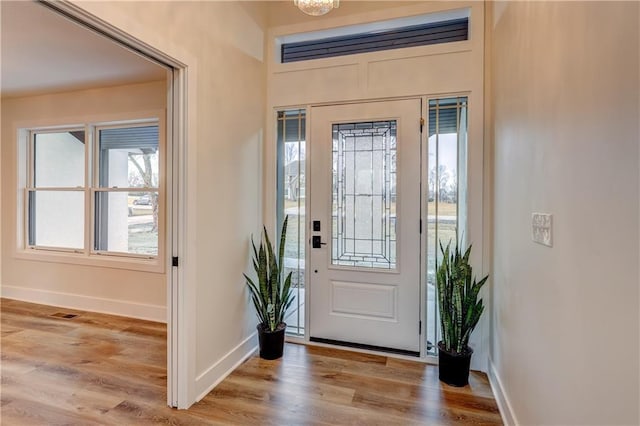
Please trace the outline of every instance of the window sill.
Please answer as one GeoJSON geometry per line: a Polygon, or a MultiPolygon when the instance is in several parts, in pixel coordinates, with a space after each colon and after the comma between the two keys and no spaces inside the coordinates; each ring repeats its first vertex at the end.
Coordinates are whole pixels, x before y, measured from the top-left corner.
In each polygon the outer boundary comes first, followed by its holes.
{"type": "Polygon", "coordinates": [[[165,264],[160,260],[164,257],[158,256],[153,259],[140,258],[136,257],[128,257],[119,255],[97,254],[89,254],[46,250],[32,249],[18,250],[15,254],[15,258],[20,260],[42,262],[58,263],[91,267],[120,269],[161,274],[165,273],[165,264]]]}

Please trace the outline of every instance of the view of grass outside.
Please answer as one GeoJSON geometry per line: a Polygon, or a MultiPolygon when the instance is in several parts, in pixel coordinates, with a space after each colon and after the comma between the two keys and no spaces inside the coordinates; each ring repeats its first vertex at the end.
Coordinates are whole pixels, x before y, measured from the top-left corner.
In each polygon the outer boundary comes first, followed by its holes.
{"type": "Polygon", "coordinates": [[[285,319],[288,326],[288,333],[292,334],[303,335],[304,331],[305,273],[305,228],[304,199],[295,201],[291,200],[285,200],[285,214],[289,215],[287,234],[287,238],[285,246],[285,275],[291,272],[292,276],[291,284],[293,289],[294,300],[285,319]]]}
{"type": "Polygon", "coordinates": [[[304,287],[304,265],[305,233],[306,219],[303,205],[299,208],[296,201],[289,200],[285,200],[285,214],[289,216],[287,234],[287,238],[285,246],[285,258],[289,260],[286,273],[292,270],[292,287],[304,287]],[[298,272],[298,260],[302,261],[302,271],[298,272]]]}
{"type": "Polygon", "coordinates": [[[457,204],[442,202],[438,203],[437,216],[436,214],[436,202],[429,202],[428,209],[427,244],[427,322],[426,326],[427,346],[428,353],[436,354],[436,345],[440,331],[439,327],[439,316],[437,308],[436,271],[442,260],[442,254],[440,248],[440,242],[444,248],[450,241],[453,248],[457,243],[457,204]]]}
{"type": "MultiPolygon", "coordinates": [[[[435,215],[436,207],[434,201],[428,203],[428,215],[427,242],[430,253],[432,247],[437,255],[437,264],[440,264],[442,257],[439,245],[440,241],[445,249],[450,240],[452,248],[456,245],[457,211],[457,204],[441,202],[438,206],[437,234],[439,242],[436,241],[436,220],[435,215]]],[[[428,282],[435,284],[436,256],[428,256],[427,260],[428,282]]]]}
{"type": "Polygon", "coordinates": [[[138,195],[136,192],[136,196],[128,195],[128,252],[133,254],[154,255],[158,255],[158,230],[154,225],[153,206],[133,203],[140,200],[145,203],[144,195],[138,195]]]}

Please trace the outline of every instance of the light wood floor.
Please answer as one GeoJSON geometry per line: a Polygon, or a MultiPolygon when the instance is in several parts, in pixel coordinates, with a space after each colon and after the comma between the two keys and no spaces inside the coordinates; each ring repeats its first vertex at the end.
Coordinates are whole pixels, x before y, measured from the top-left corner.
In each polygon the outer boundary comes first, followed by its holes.
{"type": "Polygon", "coordinates": [[[426,425],[449,424],[500,424],[500,416],[485,375],[472,372],[469,387],[455,388],[441,384],[437,378],[437,367],[385,357],[287,343],[284,360],[266,361],[253,356],[203,399],[186,411],[166,408],[166,328],[164,324],[1,299],[1,360],[0,421],[2,425],[141,425],[149,424],[192,425],[426,425]],[[72,319],[60,316],[69,313],[78,315],[72,319]]]}

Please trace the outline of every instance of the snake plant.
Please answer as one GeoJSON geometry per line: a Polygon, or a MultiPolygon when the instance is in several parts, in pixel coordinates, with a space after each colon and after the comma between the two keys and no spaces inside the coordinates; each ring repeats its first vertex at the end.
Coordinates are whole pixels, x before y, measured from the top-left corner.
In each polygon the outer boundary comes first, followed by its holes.
{"type": "Polygon", "coordinates": [[[483,300],[478,300],[478,295],[482,287],[488,279],[488,275],[478,282],[472,275],[472,267],[469,263],[469,258],[471,251],[470,245],[463,255],[457,246],[453,251],[450,249],[451,241],[444,250],[440,241],[440,249],[443,255],[442,263],[437,270],[437,283],[442,343],[447,352],[460,354],[468,352],[468,342],[471,334],[477,324],[484,309],[483,300]]]}
{"type": "Polygon", "coordinates": [[[276,259],[274,248],[269,238],[266,228],[264,226],[259,246],[255,244],[252,236],[251,240],[253,251],[253,266],[257,275],[257,283],[246,274],[243,274],[246,280],[257,315],[264,330],[275,331],[284,321],[285,314],[294,299],[291,289],[291,271],[282,281],[283,273],[283,262],[288,216],[284,220],[281,234],[278,255],[276,259]]]}

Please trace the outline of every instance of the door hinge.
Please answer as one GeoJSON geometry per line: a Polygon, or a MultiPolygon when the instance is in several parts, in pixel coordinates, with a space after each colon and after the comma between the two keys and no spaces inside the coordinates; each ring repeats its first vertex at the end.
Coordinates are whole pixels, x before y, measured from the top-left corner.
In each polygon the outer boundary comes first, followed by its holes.
{"type": "Polygon", "coordinates": [[[420,133],[424,132],[423,131],[423,129],[425,124],[425,120],[422,116],[420,119],[420,133]]]}
{"type": "Polygon", "coordinates": [[[175,256],[173,256],[172,259],[172,267],[178,267],[179,265],[179,257],[175,256]]]}
{"type": "Polygon", "coordinates": [[[422,234],[422,219],[420,219],[419,224],[419,233],[422,234]]]}
{"type": "Polygon", "coordinates": [[[422,321],[419,321],[419,335],[423,334],[422,333],[422,321]]]}

